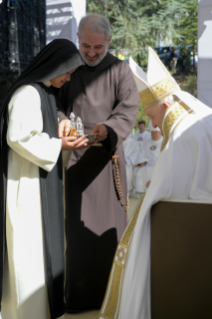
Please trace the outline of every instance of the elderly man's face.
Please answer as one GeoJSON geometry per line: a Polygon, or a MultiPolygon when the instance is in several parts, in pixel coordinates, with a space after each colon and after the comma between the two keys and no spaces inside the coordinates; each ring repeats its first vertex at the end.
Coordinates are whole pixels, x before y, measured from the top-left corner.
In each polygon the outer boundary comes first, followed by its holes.
{"type": "Polygon", "coordinates": [[[159,127],[162,133],[162,125],[163,119],[165,115],[166,111],[169,106],[169,104],[165,102],[161,104],[159,104],[159,103],[146,108],[145,110],[147,115],[151,120],[152,121],[152,125],[154,128],[159,127]]]}
{"type": "Polygon", "coordinates": [[[81,37],[80,38],[78,34],[79,46],[79,48],[81,55],[87,65],[91,66],[95,66],[99,64],[103,59],[107,53],[108,47],[110,44],[111,36],[108,41],[105,38],[105,33],[103,32],[94,32],[89,28],[85,26],[82,31],[81,37]]]}
{"type": "Polygon", "coordinates": [[[151,137],[153,141],[156,141],[160,139],[161,133],[162,132],[156,131],[152,131],[151,133],[151,137]]]}

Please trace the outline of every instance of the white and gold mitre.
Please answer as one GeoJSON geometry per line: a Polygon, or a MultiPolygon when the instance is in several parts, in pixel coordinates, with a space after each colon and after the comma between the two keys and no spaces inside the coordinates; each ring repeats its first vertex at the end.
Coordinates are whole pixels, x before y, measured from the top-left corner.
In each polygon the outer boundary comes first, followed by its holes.
{"type": "Polygon", "coordinates": [[[180,90],[180,88],[161,61],[155,52],[152,48],[148,48],[148,65],[147,74],[138,66],[134,60],[130,56],[129,64],[134,76],[135,81],[137,86],[140,98],[144,108],[146,108],[157,103],[161,101],[168,96],[180,90]]]}

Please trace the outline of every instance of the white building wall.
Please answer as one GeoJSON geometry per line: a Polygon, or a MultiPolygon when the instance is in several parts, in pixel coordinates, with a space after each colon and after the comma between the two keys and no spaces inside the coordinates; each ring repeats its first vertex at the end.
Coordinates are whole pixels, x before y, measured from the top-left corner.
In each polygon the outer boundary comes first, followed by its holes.
{"type": "Polygon", "coordinates": [[[70,40],[76,44],[77,44],[77,35],[78,25],[81,17],[85,15],[86,11],[86,0],[46,0],[46,42],[47,44],[53,40],[57,38],[62,38],[70,40]]]}
{"type": "Polygon", "coordinates": [[[212,107],[212,0],[198,0],[198,6],[199,4],[198,13],[198,99],[207,105],[212,107]]]}

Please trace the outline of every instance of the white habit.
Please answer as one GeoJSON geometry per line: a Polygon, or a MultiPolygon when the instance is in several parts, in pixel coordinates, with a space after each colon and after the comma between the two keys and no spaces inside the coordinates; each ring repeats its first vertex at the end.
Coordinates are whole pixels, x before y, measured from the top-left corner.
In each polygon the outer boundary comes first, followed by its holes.
{"type": "Polygon", "coordinates": [[[190,102],[194,104],[193,113],[187,108],[177,103],[173,104],[168,110],[165,116],[163,123],[164,140],[162,146],[162,151],[158,159],[153,172],[150,185],[144,198],[140,211],[132,217],[119,243],[112,268],[106,296],[100,313],[99,318],[120,319],[151,319],[150,278],[150,212],[151,206],[162,199],[194,200],[199,201],[212,201],[212,167],[211,163],[212,153],[212,112],[196,100],[190,96],[190,102]],[[199,109],[199,113],[194,111],[199,109]]]}
{"type": "Polygon", "coordinates": [[[127,184],[127,191],[129,192],[131,191],[133,187],[132,185],[133,171],[133,167],[139,163],[141,159],[140,153],[140,148],[136,142],[132,139],[130,135],[124,140],[123,145],[125,157],[126,166],[127,184]]]}
{"type": "Polygon", "coordinates": [[[141,192],[141,193],[145,192],[146,188],[146,184],[151,180],[151,176],[155,165],[160,153],[161,146],[163,139],[162,135],[158,141],[153,141],[152,138],[143,143],[143,146],[141,152],[142,161],[139,163],[143,163],[146,162],[146,166],[140,167],[138,166],[134,168],[133,176],[133,185],[136,191],[137,192],[141,192]]]}
{"type": "Polygon", "coordinates": [[[14,93],[9,104],[9,122],[7,136],[7,142],[10,147],[8,155],[8,173],[6,215],[6,235],[7,245],[6,260],[4,270],[4,280],[3,289],[2,310],[1,314],[3,319],[45,319],[49,318],[49,312],[44,263],[44,255],[40,187],[39,166],[48,172],[52,170],[58,159],[61,149],[61,139],[49,138],[48,134],[42,133],[43,125],[40,96],[37,90],[33,87],[29,85],[24,85],[14,93]]]}

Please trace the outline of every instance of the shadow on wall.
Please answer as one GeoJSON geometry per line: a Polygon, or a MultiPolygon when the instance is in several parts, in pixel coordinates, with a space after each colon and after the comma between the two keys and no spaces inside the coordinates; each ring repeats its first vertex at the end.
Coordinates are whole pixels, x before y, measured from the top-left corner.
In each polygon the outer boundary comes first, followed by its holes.
{"type": "Polygon", "coordinates": [[[70,40],[76,44],[77,40],[77,35],[76,37],[77,29],[77,22],[75,17],[74,14],[73,6],[70,0],[60,1],[62,0],[47,0],[46,3],[46,38],[47,44],[56,38],[61,38],[70,40]]]}

